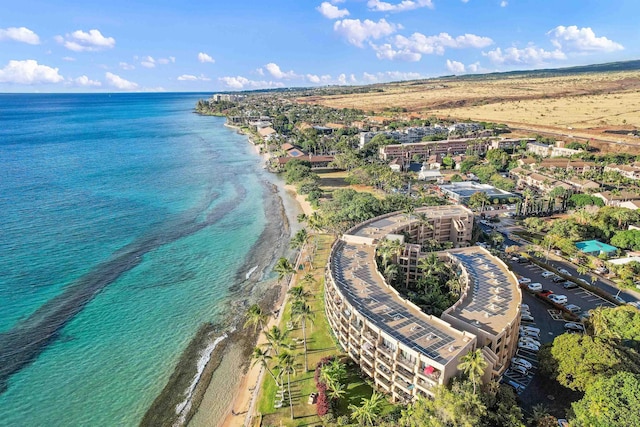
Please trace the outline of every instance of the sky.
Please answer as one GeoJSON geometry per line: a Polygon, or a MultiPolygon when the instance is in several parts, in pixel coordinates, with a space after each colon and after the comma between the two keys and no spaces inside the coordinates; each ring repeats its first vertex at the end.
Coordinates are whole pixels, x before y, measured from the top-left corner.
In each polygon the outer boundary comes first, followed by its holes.
{"type": "Polygon", "coordinates": [[[7,0],[0,14],[0,92],[99,92],[138,91],[207,92],[248,90],[262,88],[364,84],[452,75],[573,66],[636,59],[640,59],[640,30],[637,25],[640,8],[639,0],[287,0],[213,0],[169,1],[112,0],[108,1],[70,0],[13,1],[8,8],[7,0]]]}

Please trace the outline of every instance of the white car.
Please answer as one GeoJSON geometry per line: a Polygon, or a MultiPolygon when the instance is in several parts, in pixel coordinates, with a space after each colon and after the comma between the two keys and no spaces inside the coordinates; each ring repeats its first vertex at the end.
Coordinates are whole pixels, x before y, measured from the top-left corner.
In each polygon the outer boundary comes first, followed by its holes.
{"type": "Polygon", "coordinates": [[[543,288],[542,284],[540,283],[531,283],[527,285],[527,289],[533,292],[540,292],[543,288]]]}
{"type": "Polygon", "coordinates": [[[528,373],[528,369],[521,365],[511,365],[509,369],[511,372],[526,376],[528,373]]]}
{"type": "Polygon", "coordinates": [[[583,283],[583,284],[590,285],[591,285],[588,281],[582,278],[578,278],[577,280],[583,283]]]}
{"type": "Polygon", "coordinates": [[[577,331],[582,332],[584,331],[584,326],[581,324],[573,322],[568,322],[564,324],[564,328],[567,330],[577,331]]]}
{"type": "Polygon", "coordinates": [[[530,308],[528,304],[521,304],[521,310],[526,311],[530,311],[530,308]]]}
{"type": "Polygon", "coordinates": [[[549,271],[544,270],[541,274],[542,277],[547,278],[548,278],[554,275],[554,273],[549,271]]]}
{"type": "Polygon", "coordinates": [[[552,294],[547,297],[550,301],[551,301],[557,304],[563,305],[567,303],[568,300],[566,296],[565,295],[553,294],[552,294]]]}
{"type": "Polygon", "coordinates": [[[535,320],[533,316],[532,316],[528,313],[521,313],[521,321],[526,322],[534,322],[535,320]]]}
{"type": "Polygon", "coordinates": [[[515,357],[511,359],[511,363],[516,365],[520,365],[525,367],[525,368],[529,370],[533,367],[531,363],[527,360],[522,358],[515,357]]]}
{"type": "Polygon", "coordinates": [[[563,268],[559,268],[558,271],[559,272],[565,275],[570,276],[571,276],[571,273],[567,270],[563,268]]]}
{"type": "Polygon", "coordinates": [[[526,284],[531,283],[531,279],[530,278],[522,277],[518,279],[518,282],[521,284],[526,284]]]}
{"type": "Polygon", "coordinates": [[[523,336],[521,336],[519,340],[519,342],[528,343],[532,344],[538,347],[542,346],[541,345],[541,343],[531,337],[523,336]]]}
{"type": "Polygon", "coordinates": [[[565,307],[566,309],[572,313],[577,315],[578,314],[582,311],[581,307],[578,306],[574,304],[567,304],[565,307]]]}
{"type": "Polygon", "coordinates": [[[627,303],[623,298],[618,295],[613,296],[613,298],[618,302],[622,304],[626,304],[627,303]]]}
{"type": "Polygon", "coordinates": [[[539,347],[538,347],[531,343],[521,342],[519,341],[517,346],[519,347],[517,348],[535,352],[539,351],[539,347]]]}
{"type": "Polygon", "coordinates": [[[524,332],[520,332],[520,337],[529,337],[535,339],[539,339],[539,334],[535,332],[531,331],[522,331],[524,332]]]}
{"type": "Polygon", "coordinates": [[[520,332],[528,332],[533,333],[539,335],[540,333],[540,329],[535,327],[529,326],[520,326],[520,332]]]}

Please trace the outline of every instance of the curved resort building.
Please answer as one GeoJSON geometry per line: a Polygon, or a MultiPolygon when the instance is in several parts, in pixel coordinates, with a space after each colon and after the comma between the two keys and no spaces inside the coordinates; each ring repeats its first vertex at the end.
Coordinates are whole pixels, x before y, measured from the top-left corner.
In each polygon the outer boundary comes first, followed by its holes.
{"type": "Polygon", "coordinates": [[[473,212],[462,206],[437,206],[418,209],[411,217],[399,212],[376,217],[349,230],[333,246],[326,273],[325,308],[330,325],[344,350],[372,378],[378,388],[392,395],[395,401],[409,401],[418,395],[431,395],[434,385],[445,384],[459,373],[460,358],[479,347],[488,365],[483,378],[485,382],[503,373],[516,350],[520,320],[521,293],[515,276],[502,261],[478,246],[468,247],[473,225],[473,212]],[[404,246],[396,260],[402,280],[416,280],[422,274],[417,261],[427,254],[420,251],[422,243],[430,241],[453,242],[454,249],[438,252],[439,259],[450,263],[462,282],[461,298],[438,317],[426,314],[388,285],[377,269],[375,253],[378,244],[383,238],[399,240],[404,246]],[[425,213],[429,222],[418,221],[416,215],[425,213]],[[404,244],[405,235],[418,244],[404,244]]]}

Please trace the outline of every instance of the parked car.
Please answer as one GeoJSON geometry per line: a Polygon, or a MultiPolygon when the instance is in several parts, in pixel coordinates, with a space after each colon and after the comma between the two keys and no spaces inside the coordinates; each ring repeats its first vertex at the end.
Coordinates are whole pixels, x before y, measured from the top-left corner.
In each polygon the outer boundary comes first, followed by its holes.
{"type": "Polygon", "coordinates": [[[522,331],[524,332],[520,332],[520,337],[528,337],[536,339],[539,339],[539,333],[531,331],[522,331]]]}
{"type": "Polygon", "coordinates": [[[549,271],[544,270],[541,274],[542,277],[547,278],[548,278],[554,275],[554,273],[549,271]]]}
{"type": "Polygon", "coordinates": [[[533,336],[534,337],[539,337],[540,333],[540,329],[536,328],[537,327],[522,325],[519,331],[521,335],[533,336]]]}
{"type": "Polygon", "coordinates": [[[529,264],[531,262],[528,258],[522,257],[520,257],[518,261],[518,263],[523,264],[529,264]]]}
{"type": "Polygon", "coordinates": [[[524,322],[533,322],[535,321],[534,317],[527,313],[528,314],[521,313],[521,321],[524,322]]]}
{"type": "Polygon", "coordinates": [[[584,327],[582,324],[573,322],[568,322],[564,324],[564,328],[567,330],[583,332],[584,331],[584,327]]]}
{"type": "Polygon", "coordinates": [[[508,369],[512,372],[513,372],[526,376],[528,373],[528,371],[524,366],[520,365],[513,365],[508,369]]]}
{"type": "Polygon", "coordinates": [[[511,363],[523,366],[529,370],[533,367],[531,363],[527,360],[522,358],[515,357],[511,359],[511,363]]]}
{"type": "Polygon", "coordinates": [[[559,268],[558,271],[563,274],[569,276],[571,276],[571,273],[567,270],[563,268],[559,268]]]}
{"type": "Polygon", "coordinates": [[[533,292],[538,292],[542,290],[542,284],[540,283],[531,283],[527,285],[527,289],[533,292]]]}
{"type": "Polygon", "coordinates": [[[573,314],[577,314],[581,312],[582,311],[581,307],[578,306],[574,304],[569,304],[564,307],[573,314]]]}
{"type": "Polygon", "coordinates": [[[519,341],[517,346],[518,346],[519,349],[523,349],[535,352],[539,351],[539,347],[538,347],[533,344],[519,341]]]}
{"type": "Polygon", "coordinates": [[[605,267],[599,267],[594,270],[593,271],[598,274],[605,274],[609,273],[608,269],[605,267]]]}
{"type": "Polygon", "coordinates": [[[533,338],[532,337],[522,336],[521,336],[519,340],[519,342],[530,343],[535,345],[539,347],[541,346],[541,343],[533,338]]]}
{"type": "Polygon", "coordinates": [[[518,279],[518,282],[521,284],[526,284],[531,283],[531,279],[530,278],[522,277],[518,279]]]}
{"type": "Polygon", "coordinates": [[[618,302],[622,304],[626,304],[627,303],[623,298],[618,295],[613,296],[613,298],[618,302]]]}
{"type": "Polygon", "coordinates": [[[561,304],[562,305],[566,304],[568,300],[566,296],[564,295],[555,294],[553,295],[549,295],[547,298],[553,302],[557,304],[561,304]]]}
{"type": "Polygon", "coordinates": [[[588,281],[582,278],[578,278],[577,280],[583,283],[583,284],[590,285],[591,285],[588,281]]]}
{"type": "Polygon", "coordinates": [[[518,394],[524,391],[525,387],[522,385],[516,382],[505,377],[501,380],[501,384],[505,384],[513,388],[516,393],[518,394]]]}
{"type": "Polygon", "coordinates": [[[509,259],[512,261],[518,262],[520,258],[516,256],[513,256],[509,259]]]}
{"type": "Polygon", "coordinates": [[[579,285],[574,282],[570,281],[565,281],[562,286],[563,286],[564,289],[574,289],[579,287],[579,285]]]}
{"type": "Polygon", "coordinates": [[[526,311],[530,311],[530,308],[528,304],[521,304],[521,310],[526,311]]]}
{"type": "Polygon", "coordinates": [[[544,289],[540,291],[539,295],[543,297],[547,297],[554,293],[553,292],[553,291],[546,289],[544,289]]]}
{"type": "Polygon", "coordinates": [[[555,283],[559,283],[564,281],[566,280],[562,277],[558,276],[553,276],[551,280],[555,283]]]}

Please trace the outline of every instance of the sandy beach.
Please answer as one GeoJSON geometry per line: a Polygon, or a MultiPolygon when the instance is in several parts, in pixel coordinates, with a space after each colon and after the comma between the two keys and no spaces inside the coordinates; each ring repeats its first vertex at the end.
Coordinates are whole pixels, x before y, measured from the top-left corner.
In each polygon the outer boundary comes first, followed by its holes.
{"type": "MultiPolygon", "coordinates": [[[[204,395],[196,413],[189,423],[190,426],[244,426],[249,424],[259,392],[265,370],[258,364],[251,367],[250,352],[254,346],[264,344],[266,341],[263,335],[259,334],[257,344],[254,337],[245,337],[228,344],[225,353],[211,378],[211,382],[204,395]],[[236,371],[236,375],[230,374],[236,371]]],[[[297,195],[294,185],[285,185],[281,179],[274,176],[272,181],[275,185],[292,233],[301,227],[297,223],[297,215],[302,212],[308,215],[312,213],[313,209],[303,196],[297,195]]],[[[280,323],[287,296],[287,289],[294,284],[295,276],[288,282],[278,283],[274,280],[262,284],[269,287],[269,295],[261,299],[261,306],[268,307],[274,313],[278,313],[277,317],[271,317],[267,328],[280,323]]],[[[247,138],[257,155],[261,156],[265,164],[270,157],[268,153],[260,153],[260,147],[247,138]]]]}

